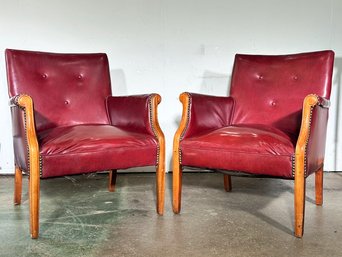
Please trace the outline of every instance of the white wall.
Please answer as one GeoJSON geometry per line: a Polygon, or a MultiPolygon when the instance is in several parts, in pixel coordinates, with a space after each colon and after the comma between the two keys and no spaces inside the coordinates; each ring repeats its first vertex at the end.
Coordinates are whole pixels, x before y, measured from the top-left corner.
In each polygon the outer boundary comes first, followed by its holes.
{"type": "MultiPolygon", "coordinates": [[[[7,48],[60,52],[106,52],[109,57],[114,95],[135,94],[151,92],[159,92],[162,96],[163,100],[160,106],[159,118],[167,139],[167,163],[171,160],[172,138],[180,118],[181,106],[177,98],[181,92],[188,91],[222,95],[227,95],[234,53],[280,54],[311,51],[325,49],[333,49],[336,54],[336,62],[334,84],[326,154],[326,170],[342,170],[342,161],[335,158],[337,153],[342,154],[341,134],[335,132],[342,129],[342,93],[340,89],[342,82],[342,14],[342,0],[257,0],[253,1],[213,0],[94,0],[49,0],[16,0],[8,1],[2,0],[0,6],[0,52],[7,48]]],[[[9,112],[4,57],[3,53],[0,57],[0,173],[13,173],[13,162],[10,113],[9,112]]]]}

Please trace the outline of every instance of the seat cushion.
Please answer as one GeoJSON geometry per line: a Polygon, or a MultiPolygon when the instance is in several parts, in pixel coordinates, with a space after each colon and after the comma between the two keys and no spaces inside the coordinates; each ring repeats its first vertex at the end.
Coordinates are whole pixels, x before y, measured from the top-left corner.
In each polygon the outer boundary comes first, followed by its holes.
{"type": "Polygon", "coordinates": [[[126,131],[110,125],[79,125],[73,126],[55,128],[41,132],[38,134],[42,164],[42,177],[48,177],[90,172],[114,169],[123,169],[133,167],[155,165],[157,158],[157,141],[153,136],[145,134],[126,131]]]}
{"type": "Polygon", "coordinates": [[[292,178],[292,158],[295,151],[295,145],[296,139],[275,128],[263,125],[243,124],[225,127],[203,134],[184,139],[180,144],[182,165],[215,169],[221,169],[248,173],[253,174],[292,178]]]}

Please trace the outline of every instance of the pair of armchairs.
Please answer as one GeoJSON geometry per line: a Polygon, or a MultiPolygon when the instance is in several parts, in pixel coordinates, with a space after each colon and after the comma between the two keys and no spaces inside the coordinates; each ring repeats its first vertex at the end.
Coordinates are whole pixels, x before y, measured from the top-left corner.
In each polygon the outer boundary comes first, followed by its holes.
{"type": "MultiPolygon", "coordinates": [[[[156,165],[157,212],[162,215],[164,210],[165,140],[157,120],[157,107],[161,100],[158,94],[112,97],[107,56],[103,54],[58,54],[6,49],[7,73],[12,116],[15,159],[15,204],[21,204],[22,171],[29,174],[30,229],[32,238],[37,238],[39,229],[39,178],[44,178],[98,171],[109,170],[109,191],[115,191],[116,169],[156,165]]],[[[229,98],[187,93],[181,94],[180,99],[183,105],[182,120],[174,138],[173,155],[173,211],[179,214],[181,205],[182,168],[187,166],[224,171],[224,186],[227,192],[231,190],[231,175],[246,173],[252,175],[295,179],[295,235],[300,238],[303,233],[305,195],[305,180],[311,173],[316,173],[316,204],[322,205],[323,167],[326,131],[334,54],[331,50],[318,52],[281,56],[236,55],[229,98]]]]}

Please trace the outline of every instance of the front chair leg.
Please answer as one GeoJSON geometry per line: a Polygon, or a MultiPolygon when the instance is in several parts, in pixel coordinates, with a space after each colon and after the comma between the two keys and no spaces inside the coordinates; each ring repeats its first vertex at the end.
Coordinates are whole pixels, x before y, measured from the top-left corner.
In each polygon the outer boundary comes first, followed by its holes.
{"type": "Polygon", "coordinates": [[[304,226],[305,205],[305,192],[306,182],[304,176],[299,176],[295,178],[294,192],[295,212],[295,236],[300,238],[303,236],[304,226]]]}
{"type": "Polygon", "coordinates": [[[15,181],[14,194],[14,203],[15,205],[19,205],[21,204],[22,188],[22,170],[18,167],[16,165],[15,170],[15,176],[14,183],[15,181]]]}
{"type": "Polygon", "coordinates": [[[114,192],[115,190],[116,181],[117,177],[117,170],[110,170],[109,173],[109,180],[108,189],[110,192],[114,192]]]}
{"type": "Polygon", "coordinates": [[[323,203],[323,167],[321,167],[317,172],[316,170],[315,177],[315,183],[316,201],[316,205],[317,205],[321,206],[323,203]]]}
{"type": "Polygon", "coordinates": [[[173,212],[176,214],[180,213],[181,207],[181,202],[182,184],[182,168],[180,164],[178,163],[179,164],[174,164],[173,169],[173,175],[172,173],[173,179],[173,212]]]}
{"type": "Polygon", "coordinates": [[[156,180],[157,200],[157,204],[156,209],[157,207],[157,212],[159,215],[163,215],[164,211],[164,206],[165,188],[165,173],[164,164],[162,163],[157,165],[156,174],[156,180]]]}
{"type": "Polygon", "coordinates": [[[39,216],[40,186],[40,181],[39,172],[32,172],[30,173],[29,182],[29,193],[30,213],[30,222],[31,238],[35,239],[38,238],[39,230],[39,216]]]}
{"type": "Polygon", "coordinates": [[[226,192],[230,192],[232,189],[231,180],[231,176],[226,174],[224,174],[224,188],[226,192]]]}

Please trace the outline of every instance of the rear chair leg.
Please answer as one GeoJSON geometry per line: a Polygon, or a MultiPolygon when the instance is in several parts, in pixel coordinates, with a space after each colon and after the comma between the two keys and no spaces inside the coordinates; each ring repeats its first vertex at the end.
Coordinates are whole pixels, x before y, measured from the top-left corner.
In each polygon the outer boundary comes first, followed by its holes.
{"type": "Polygon", "coordinates": [[[21,204],[22,190],[22,170],[18,167],[16,165],[15,170],[15,177],[14,181],[15,185],[14,190],[14,203],[15,205],[19,205],[21,204]]]}
{"type": "Polygon", "coordinates": [[[117,175],[117,170],[110,170],[109,175],[109,180],[108,189],[110,192],[114,192],[115,190],[116,181],[117,175]]]}
{"type": "Polygon", "coordinates": [[[230,192],[232,189],[231,180],[231,176],[226,174],[224,174],[224,188],[226,192],[230,192]]]}

